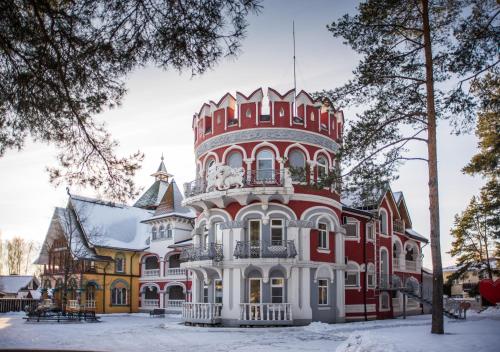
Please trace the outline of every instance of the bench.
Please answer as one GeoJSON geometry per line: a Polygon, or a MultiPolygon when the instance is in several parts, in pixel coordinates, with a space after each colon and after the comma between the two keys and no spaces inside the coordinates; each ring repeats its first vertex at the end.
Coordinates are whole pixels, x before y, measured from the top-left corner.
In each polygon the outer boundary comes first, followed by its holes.
{"type": "Polygon", "coordinates": [[[165,309],[163,309],[155,308],[149,312],[150,316],[159,317],[165,317],[165,309]]]}

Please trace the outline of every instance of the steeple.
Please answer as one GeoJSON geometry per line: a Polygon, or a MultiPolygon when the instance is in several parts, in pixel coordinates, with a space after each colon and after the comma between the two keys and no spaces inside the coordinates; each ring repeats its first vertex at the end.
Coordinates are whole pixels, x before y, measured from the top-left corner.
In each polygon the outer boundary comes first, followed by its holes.
{"type": "Polygon", "coordinates": [[[163,181],[168,182],[169,177],[173,177],[173,175],[168,173],[164,163],[164,157],[162,152],[161,161],[161,162],[156,172],[151,175],[151,176],[155,177],[155,180],[158,181],[163,181]]]}

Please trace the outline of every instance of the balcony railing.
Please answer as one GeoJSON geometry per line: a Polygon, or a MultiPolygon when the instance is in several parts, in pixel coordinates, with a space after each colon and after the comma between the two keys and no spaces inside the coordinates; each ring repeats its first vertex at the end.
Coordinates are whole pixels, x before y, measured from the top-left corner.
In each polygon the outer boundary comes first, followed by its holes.
{"type": "MultiPolygon", "coordinates": [[[[241,181],[243,187],[268,187],[272,186],[276,187],[280,187],[284,186],[284,171],[269,169],[262,169],[260,170],[252,170],[249,172],[244,172],[241,181]]],[[[225,190],[235,186],[240,186],[237,181],[233,186],[232,184],[226,185],[221,180],[219,189],[217,185],[209,186],[207,180],[204,178],[200,178],[184,184],[184,189],[185,197],[192,197],[204,193],[217,190],[225,190]]]]}
{"type": "Polygon", "coordinates": [[[179,310],[179,311],[181,310],[183,305],[185,302],[185,300],[168,300],[166,306],[166,308],[170,309],[179,310]]]}
{"type": "Polygon", "coordinates": [[[240,303],[240,320],[248,324],[257,323],[264,324],[268,323],[272,325],[277,323],[284,324],[291,324],[293,320],[292,317],[292,311],[290,303],[240,303]]]}
{"type": "Polygon", "coordinates": [[[206,260],[221,261],[223,258],[223,249],[222,244],[210,243],[207,247],[203,246],[197,246],[183,249],[180,256],[180,260],[193,261],[199,261],[206,260]]]}
{"type": "Polygon", "coordinates": [[[141,302],[143,302],[143,307],[152,308],[159,307],[159,300],[157,299],[145,299],[141,302]]]}
{"type": "Polygon", "coordinates": [[[214,324],[220,322],[222,308],[222,304],[210,303],[197,303],[187,302],[182,305],[182,317],[185,322],[190,323],[197,323],[214,324]]]}
{"type": "Polygon", "coordinates": [[[396,232],[404,234],[405,232],[405,225],[403,221],[401,220],[395,219],[393,222],[393,230],[396,232]]]}
{"type": "Polygon", "coordinates": [[[294,242],[295,241],[290,240],[286,241],[273,241],[269,242],[263,241],[237,241],[234,253],[234,257],[239,258],[294,258],[297,254],[294,242]]]}
{"type": "Polygon", "coordinates": [[[144,276],[159,276],[160,272],[160,269],[145,269],[143,275],[144,276]]]}
{"type": "Polygon", "coordinates": [[[96,307],[96,301],[94,300],[87,300],[84,305],[85,308],[88,309],[95,309],[96,307]]]}
{"type": "Polygon", "coordinates": [[[418,266],[418,262],[416,261],[409,260],[405,260],[405,269],[409,271],[417,271],[418,266]]]}
{"type": "Polygon", "coordinates": [[[168,268],[166,271],[166,276],[185,276],[186,274],[186,269],[182,268],[168,268]]]}

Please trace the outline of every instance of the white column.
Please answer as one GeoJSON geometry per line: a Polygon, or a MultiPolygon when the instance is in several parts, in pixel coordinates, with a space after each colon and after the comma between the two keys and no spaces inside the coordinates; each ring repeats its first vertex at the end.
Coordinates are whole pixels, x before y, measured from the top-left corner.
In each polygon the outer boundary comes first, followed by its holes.
{"type": "Polygon", "coordinates": [[[302,302],[301,312],[299,316],[295,316],[295,311],[294,314],[294,319],[302,318],[305,319],[312,319],[311,298],[311,268],[300,268],[301,274],[300,273],[301,281],[299,284],[301,289],[301,304],[302,302]]]}
{"type": "Polygon", "coordinates": [[[200,303],[199,291],[200,285],[200,281],[198,277],[197,273],[193,272],[192,279],[192,288],[191,286],[192,302],[195,303],[200,303]]]}
{"type": "Polygon", "coordinates": [[[340,321],[344,319],[345,319],[345,291],[344,274],[344,270],[340,270],[338,268],[335,272],[336,288],[337,289],[336,296],[337,311],[338,316],[337,317],[340,321]]]}
{"type": "Polygon", "coordinates": [[[163,292],[159,292],[159,307],[161,308],[165,308],[166,306],[164,304],[164,299],[165,293],[163,292]]]}
{"type": "Polygon", "coordinates": [[[159,276],[162,277],[166,276],[165,275],[165,262],[164,258],[160,257],[159,263],[160,267],[160,272],[159,276]]]}
{"type": "Polygon", "coordinates": [[[310,231],[311,229],[306,227],[303,227],[299,228],[300,243],[299,252],[299,260],[308,261],[310,260],[310,231]]]}
{"type": "Polygon", "coordinates": [[[251,166],[254,159],[249,158],[244,160],[246,164],[246,176],[247,182],[250,182],[251,180],[251,166]]]}
{"type": "Polygon", "coordinates": [[[241,288],[243,283],[240,268],[232,268],[230,269],[224,269],[223,280],[223,295],[222,318],[225,319],[233,319],[238,320],[240,316],[240,303],[243,302],[242,292],[241,288]]]}

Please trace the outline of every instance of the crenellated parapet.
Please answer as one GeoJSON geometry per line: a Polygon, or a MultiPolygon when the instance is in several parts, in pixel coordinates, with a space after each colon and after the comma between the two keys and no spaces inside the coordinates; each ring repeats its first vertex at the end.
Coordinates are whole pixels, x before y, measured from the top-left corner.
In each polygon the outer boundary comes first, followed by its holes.
{"type": "Polygon", "coordinates": [[[296,95],[294,89],[282,94],[272,88],[268,88],[266,97],[261,87],[248,95],[236,91],[236,98],[228,92],[217,102],[212,101],[203,104],[198,113],[194,115],[192,126],[195,138],[195,149],[205,142],[220,135],[240,130],[247,130],[259,128],[277,128],[303,130],[326,136],[337,143],[341,140],[344,119],[342,110],[334,110],[333,105],[328,99],[315,100],[306,92],[302,90],[296,95]]]}

